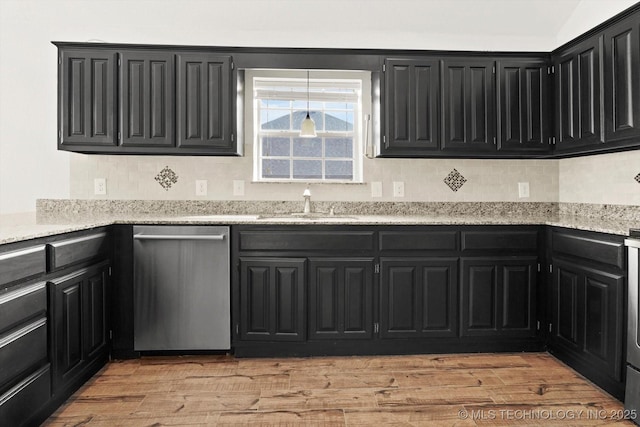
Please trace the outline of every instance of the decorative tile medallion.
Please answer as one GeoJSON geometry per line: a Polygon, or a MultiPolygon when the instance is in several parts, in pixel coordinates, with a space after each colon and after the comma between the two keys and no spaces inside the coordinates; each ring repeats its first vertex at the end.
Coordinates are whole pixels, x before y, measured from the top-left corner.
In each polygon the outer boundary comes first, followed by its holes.
{"type": "Polygon", "coordinates": [[[462,174],[455,169],[454,169],[445,177],[444,182],[452,191],[457,192],[464,184],[467,180],[462,174]]]}
{"type": "Polygon", "coordinates": [[[178,177],[173,170],[167,166],[159,172],[155,177],[155,179],[167,192],[172,185],[178,182],[178,177]]]}
{"type": "Polygon", "coordinates": [[[640,173],[636,175],[634,179],[639,183],[640,183],[640,173]]]}

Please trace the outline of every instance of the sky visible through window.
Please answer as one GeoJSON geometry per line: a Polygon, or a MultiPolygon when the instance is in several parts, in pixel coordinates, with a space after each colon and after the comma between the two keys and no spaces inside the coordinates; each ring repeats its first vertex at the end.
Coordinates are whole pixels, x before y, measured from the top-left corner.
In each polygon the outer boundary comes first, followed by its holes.
{"type": "Polygon", "coordinates": [[[356,152],[354,127],[359,108],[357,98],[353,96],[355,89],[332,88],[329,81],[325,87],[315,87],[310,93],[309,112],[316,125],[317,138],[302,138],[298,136],[301,124],[307,113],[306,87],[285,87],[281,84],[276,87],[260,86],[259,94],[270,94],[257,100],[257,109],[259,125],[258,135],[261,178],[268,180],[303,180],[354,181],[354,156],[356,152]]]}

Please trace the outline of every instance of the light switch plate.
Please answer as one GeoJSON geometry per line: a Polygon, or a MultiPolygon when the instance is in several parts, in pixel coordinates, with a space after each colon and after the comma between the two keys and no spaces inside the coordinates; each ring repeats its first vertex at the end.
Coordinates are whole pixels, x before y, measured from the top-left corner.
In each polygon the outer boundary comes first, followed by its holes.
{"type": "Polygon", "coordinates": [[[398,181],[394,181],[393,184],[393,196],[396,197],[404,197],[404,182],[398,181]]]}
{"type": "Polygon", "coordinates": [[[106,179],[104,178],[95,178],[94,181],[94,195],[106,195],[106,179]]]}
{"type": "Polygon", "coordinates": [[[233,183],[233,195],[236,196],[244,196],[244,180],[234,180],[233,183]]]}
{"type": "Polygon", "coordinates": [[[518,185],[518,190],[519,198],[528,198],[530,195],[529,186],[529,182],[519,182],[518,185]]]}
{"type": "Polygon", "coordinates": [[[382,197],[382,182],[371,182],[371,197],[377,198],[382,197]]]}
{"type": "Polygon", "coordinates": [[[198,196],[206,196],[208,192],[207,180],[196,180],[195,183],[195,194],[198,196]]]}

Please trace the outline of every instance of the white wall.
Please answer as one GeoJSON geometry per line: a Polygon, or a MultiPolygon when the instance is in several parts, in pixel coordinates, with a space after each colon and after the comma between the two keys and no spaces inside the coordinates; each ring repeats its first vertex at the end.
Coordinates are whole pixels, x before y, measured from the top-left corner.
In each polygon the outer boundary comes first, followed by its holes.
{"type": "Polygon", "coordinates": [[[34,211],[36,198],[64,198],[70,196],[70,154],[56,151],[56,48],[49,42],[53,40],[72,41],[102,40],[107,42],[247,46],[446,49],[459,50],[550,50],[558,45],[557,37],[560,30],[567,35],[589,19],[600,22],[633,2],[620,0],[484,0],[272,0],[0,0],[0,213],[34,211]],[[563,30],[563,23],[573,12],[576,19],[563,30]]]}
{"type": "Polygon", "coordinates": [[[564,24],[557,33],[556,43],[556,47],[568,42],[601,23],[605,20],[619,13],[628,8],[637,2],[636,0],[581,0],[564,24]]]}

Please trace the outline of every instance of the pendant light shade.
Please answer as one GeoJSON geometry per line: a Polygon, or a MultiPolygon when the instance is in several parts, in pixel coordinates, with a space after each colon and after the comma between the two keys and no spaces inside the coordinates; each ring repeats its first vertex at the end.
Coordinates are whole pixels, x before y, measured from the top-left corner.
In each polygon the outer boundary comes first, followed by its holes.
{"type": "Polygon", "coordinates": [[[312,138],[317,136],[316,132],[315,123],[310,117],[309,102],[309,71],[307,71],[307,113],[306,117],[301,124],[301,128],[299,136],[307,138],[312,138]]]}

